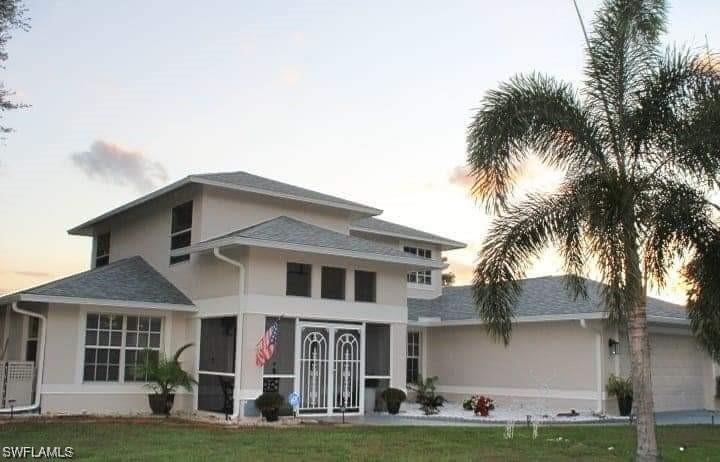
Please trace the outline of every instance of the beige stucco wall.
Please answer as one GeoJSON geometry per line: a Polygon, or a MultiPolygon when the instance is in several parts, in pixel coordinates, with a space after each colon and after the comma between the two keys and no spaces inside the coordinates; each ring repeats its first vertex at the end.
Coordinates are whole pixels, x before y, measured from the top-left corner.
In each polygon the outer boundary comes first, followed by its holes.
{"type": "MultiPolygon", "coordinates": [[[[277,296],[285,296],[286,288],[287,262],[312,264],[311,287],[312,298],[321,298],[321,267],[326,266],[346,268],[346,300],[354,302],[354,270],[373,271],[377,273],[377,303],[381,304],[401,306],[406,306],[405,272],[402,266],[377,262],[365,261],[343,257],[328,256],[261,248],[250,248],[249,253],[247,281],[247,292],[253,294],[277,296]]],[[[362,304],[358,304],[357,308],[361,310],[362,304]]]]}
{"type": "MultiPolygon", "coordinates": [[[[431,249],[433,258],[440,261],[442,257],[442,250],[439,245],[401,239],[396,237],[381,235],[354,230],[350,233],[362,238],[389,245],[401,250],[406,246],[410,246],[431,249]]],[[[431,299],[442,295],[442,270],[432,270],[432,285],[426,286],[413,285],[406,283],[407,297],[412,298],[431,299]]]]}
{"type": "MultiPolygon", "coordinates": [[[[191,314],[158,310],[141,310],[115,307],[84,305],[51,304],[46,312],[48,320],[47,329],[41,405],[44,413],[114,413],[131,414],[150,411],[147,401],[148,390],[140,383],[83,383],[82,376],[84,353],[85,321],[87,312],[133,315],[148,315],[163,317],[162,351],[172,355],[181,345],[194,341],[191,314]]],[[[175,412],[186,412],[192,408],[192,396],[181,390],[176,399],[175,412]]],[[[195,346],[184,352],[180,359],[185,370],[194,370],[195,346]]]]}
{"type": "Polygon", "coordinates": [[[524,323],[515,325],[510,345],[506,347],[489,337],[483,325],[427,328],[423,333],[428,337],[425,341],[426,372],[428,376],[438,376],[439,389],[447,398],[460,400],[476,393],[486,393],[508,404],[516,398],[526,402],[540,400],[551,405],[573,406],[582,409],[596,410],[599,404],[597,353],[598,332],[591,328],[582,328],[578,321],[524,323]]]}
{"type": "Polygon", "coordinates": [[[202,207],[203,211],[200,235],[201,239],[207,239],[221,235],[283,215],[302,221],[342,233],[347,234],[350,221],[350,212],[342,210],[301,203],[285,199],[274,198],[261,195],[212,187],[204,185],[202,197],[202,207]]]}

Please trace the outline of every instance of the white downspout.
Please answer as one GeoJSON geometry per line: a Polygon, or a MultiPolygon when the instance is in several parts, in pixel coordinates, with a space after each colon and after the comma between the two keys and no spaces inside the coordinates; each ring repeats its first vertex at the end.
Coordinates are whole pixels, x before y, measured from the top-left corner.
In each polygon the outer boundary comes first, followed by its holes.
{"type": "Polygon", "coordinates": [[[603,340],[602,332],[595,329],[590,328],[585,319],[580,319],[580,326],[584,329],[589,329],[595,333],[595,359],[596,387],[598,395],[597,410],[600,413],[604,412],[603,381],[602,372],[603,368],[602,365],[604,357],[603,354],[603,340]]]}
{"type": "MultiPolygon", "coordinates": [[[[234,384],[233,411],[231,418],[238,418],[245,413],[241,410],[239,397],[241,388],[242,360],[242,351],[244,320],[242,313],[238,313],[236,330],[237,336],[236,340],[239,344],[236,349],[235,367],[236,367],[234,384]]],[[[239,271],[239,286],[238,295],[241,296],[245,293],[245,266],[239,261],[226,256],[221,253],[219,248],[213,248],[213,255],[220,260],[237,267],[239,271]]]]}
{"type": "Polygon", "coordinates": [[[18,308],[17,302],[13,302],[11,306],[12,310],[19,314],[37,318],[40,320],[39,329],[39,355],[37,371],[35,399],[33,405],[16,407],[11,410],[10,408],[0,408],[0,414],[14,412],[23,412],[30,411],[40,408],[40,402],[43,371],[44,364],[46,332],[46,317],[40,314],[18,308]]]}

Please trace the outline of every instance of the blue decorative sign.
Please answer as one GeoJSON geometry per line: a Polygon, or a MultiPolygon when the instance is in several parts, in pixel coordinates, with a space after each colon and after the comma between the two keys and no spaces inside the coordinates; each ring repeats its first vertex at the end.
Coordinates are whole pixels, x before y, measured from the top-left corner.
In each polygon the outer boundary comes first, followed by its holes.
{"type": "Polygon", "coordinates": [[[300,404],[300,397],[299,393],[295,392],[291,392],[288,396],[288,403],[294,408],[298,408],[300,404]]]}

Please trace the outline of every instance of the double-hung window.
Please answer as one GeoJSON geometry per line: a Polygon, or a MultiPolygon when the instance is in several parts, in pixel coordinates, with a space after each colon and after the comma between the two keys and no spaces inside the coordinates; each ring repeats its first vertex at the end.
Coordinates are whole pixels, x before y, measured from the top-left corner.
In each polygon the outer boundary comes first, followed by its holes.
{"type": "Polygon", "coordinates": [[[418,382],[420,374],[420,333],[416,331],[409,331],[407,334],[407,358],[406,381],[409,384],[418,382]]]}
{"type": "MultiPolygon", "coordinates": [[[[190,201],[172,208],[171,231],[170,237],[171,243],[170,250],[182,249],[190,246],[191,242],[192,216],[193,214],[193,202],[190,201]]],[[[170,264],[173,264],[190,260],[190,253],[174,256],[170,256],[170,264]]]]}
{"type": "MultiPolygon", "coordinates": [[[[411,272],[407,274],[407,283],[425,286],[432,286],[432,271],[430,270],[411,272]]],[[[432,259],[432,250],[423,248],[409,246],[405,246],[403,250],[407,253],[428,259],[432,259]]]]}
{"type": "Polygon", "coordinates": [[[110,231],[96,236],[95,263],[95,267],[100,267],[108,264],[110,256],[110,231]]]}
{"type": "Polygon", "coordinates": [[[139,374],[138,366],[144,363],[147,354],[157,360],[160,351],[162,322],[161,318],[148,316],[127,316],[114,314],[88,313],[86,320],[83,382],[116,382],[145,381],[146,377],[139,374]]]}

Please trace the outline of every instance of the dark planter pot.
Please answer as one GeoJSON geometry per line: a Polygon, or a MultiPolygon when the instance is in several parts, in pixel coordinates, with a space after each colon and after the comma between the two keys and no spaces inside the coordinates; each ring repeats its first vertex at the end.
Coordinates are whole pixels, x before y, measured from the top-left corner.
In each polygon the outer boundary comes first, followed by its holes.
{"type": "Polygon", "coordinates": [[[149,394],[148,397],[150,407],[154,415],[169,415],[174,403],[174,394],[167,395],[167,399],[161,394],[149,394]]]}
{"type": "Polygon", "coordinates": [[[272,408],[274,409],[265,409],[261,410],[261,413],[264,418],[269,422],[275,422],[279,420],[280,409],[276,408],[272,408]]]}
{"type": "Polygon", "coordinates": [[[618,397],[617,399],[619,411],[621,416],[627,416],[631,415],[633,398],[631,397],[626,397],[622,398],[618,397]]]}
{"type": "Polygon", "coordinates": [[[387,406],[388,413],[394,415],[398,414],[401,406],[401,402],[389,402],[388,401],[387,406]]]}

